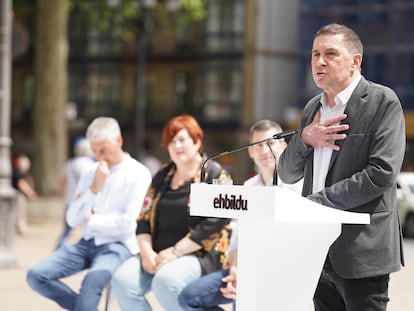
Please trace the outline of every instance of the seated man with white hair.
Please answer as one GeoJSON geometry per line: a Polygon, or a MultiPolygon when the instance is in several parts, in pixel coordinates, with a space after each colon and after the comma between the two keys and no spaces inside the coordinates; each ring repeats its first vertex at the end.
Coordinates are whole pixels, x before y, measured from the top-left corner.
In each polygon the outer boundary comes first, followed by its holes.
{"type": "Polygon", "coordinates": [[[136,223],[146,192],[151,181],[151,175],[148,169],[142,164],[123,151],[123,140],[118,122],[114,118],[100,117],[94,120],[87,129],[86,135],[98,162],[82,174],[76,189],[74,198],[70,204],[67,213],[67,222],[72,227],[83,226],[83,235],[79,242],[73,245],[64,245],[48,257],[35,264],[27,273],[27,282],[36,291],[47,298],[53,300],[61,307],[67,310],[86,311],[97,310],[103,290],[109,285],[113,274],[122,263],[132,255],[138,253],[138,246],[135,235],[136,223]],[[60,280],[86,269],[88,270],[83,279],[79,292],[76,292],[60,280]]]}

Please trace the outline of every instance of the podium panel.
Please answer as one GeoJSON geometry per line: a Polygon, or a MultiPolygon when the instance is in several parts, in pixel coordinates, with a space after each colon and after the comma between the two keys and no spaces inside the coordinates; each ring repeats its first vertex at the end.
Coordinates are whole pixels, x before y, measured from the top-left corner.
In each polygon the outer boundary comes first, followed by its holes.
{"type": "Polygon", "coordinates": [[[340,227],[336,224],[325,224],[321,227],[319,223],[280,223],[276,225],[271,221],[263,220],[249,220],[239,219],[239,225],[238,272],[237,311],[260,310],[298,310],[308,311],[312,303],[312,299],[326,255],[331,244],[340,234],[340,227]]]}
{"type": "Polygon", "coordinates": [[[342,223],[363,224],[370,224],[369,214],[347,212],[320,205],[296,194],[289,189],[277,186],[271,187],[262,187],[227,185],[192,184],[190,196],[190,214],[196,216],[231,218],[237,218],[239,227],[238,256],[237,311],[268,310],[281,310],[308,311],[327,254],[330,246],[340,234],[342,223]]]}
{"type": "Polygon", "coordinates": [[[190,197],[190,214],[196,216],[206,216],[238,219],[242,218],[251,219],[263,219],[272,220],[276,222],[292,221],[326,223],[342,223],[369,224],[370,220],[369,215],[364,213],[355,213],[337,210],[332,208],[321,205],[303,197],[284,187],[277,186],[269,187],[265,187],[234,185],[214,185],[202,183],[203,184],[191,184],[190,197]]]}

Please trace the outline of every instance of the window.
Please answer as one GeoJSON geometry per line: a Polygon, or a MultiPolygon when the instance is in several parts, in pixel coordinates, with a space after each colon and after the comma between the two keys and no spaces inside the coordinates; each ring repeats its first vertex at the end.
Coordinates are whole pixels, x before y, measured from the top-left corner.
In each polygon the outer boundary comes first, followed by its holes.
{"type": "Polygon", "coordinates": [[[206,121],[223,121],[238,120],[240,116],[240,104],[242,100],[242,75],[240,65],[238,61],[213,61],[204,63],[200,82],[202,86],[199,86],[198,101],[196,101],[197,108],[206,121]]]}
{"type": "Polygon", "coordinates": [[[205,40],[204,44],[205,50],[211,52],[224,51],[241,50],[243,47],[243,23],[244,19],[243,15],[244,9],[242,1],[238,0],[233,0],[219,1],[209,1],[207,10],[208,14],[205,27],[205,40]]]}
{"type": "Polygon", "coordinates": [[[119,114],[120,94],[121,89],[120,84],[120,71],[117,64],[101,64],[80,65],[82,64],[74,65],[70,70],[69,89],[68,100],[76,105],[78,118],[91,119],[98,115],[115,115],[119,114]]]}

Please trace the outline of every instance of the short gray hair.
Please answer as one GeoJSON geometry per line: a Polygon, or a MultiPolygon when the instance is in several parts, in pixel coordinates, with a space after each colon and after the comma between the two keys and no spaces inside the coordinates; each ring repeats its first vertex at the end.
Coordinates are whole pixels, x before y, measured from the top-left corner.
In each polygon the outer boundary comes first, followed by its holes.
{"type": "Polygon", "coordinates": [[[93,153],[89,142],[86,138],[83,138],[81,139],[75,143],[74,148],[74,155],[78,157],[84,156],[85,157],[93,157],[93,153]]]}
{"type": "Polygon", "coordinates": [[[363,55],[363,46],[361,40],[355,31],[348,27],[342,24],[333,23],[324,26],[317,31],[314,37],[315,38],[322,35],[335,35],[342,34],[348,51],[353,54],[359,54],[363,55]]]}
{"type": "Polygon", "coordinates": [[[118,137],[121,136],[121,132],[120,127],[118,121],[113,118],[107,117],[99,117],[94,119],[87,129],[86,133],[86,137],[89,142],[93,142],[105,140],[115,142],[118,137]]]}

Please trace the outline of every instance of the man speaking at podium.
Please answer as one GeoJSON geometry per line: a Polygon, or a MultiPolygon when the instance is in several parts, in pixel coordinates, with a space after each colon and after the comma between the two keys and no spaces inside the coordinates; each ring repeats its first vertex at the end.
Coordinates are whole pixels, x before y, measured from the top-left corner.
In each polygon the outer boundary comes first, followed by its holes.
{"type": "Polygon", "coordinates": [[[291,184],[304,177],[303,194],[313,201],[336,209],[370,214],[370,225],[342,225],[341,235],[330,247],[314,297],[315,311],[337,311],[386,310],[389,299],[388,292],[389,274],[400,270],[403,263],[402,242],[396,206],[396,179],[402,164],[405,148],[405,131],[402,107],[397,95],[389,88],[366,80],[361,74],[361,68],[363,49],[362,44],[356,32],[343,25],[331,24],[321,28],[314,37],[311,59],[312,74],[316,85],[324,91],[311,99],[304,108],[300,124],[301,131],[293,136],[280,159],[278,172],[283,182],[291,184]]]}

